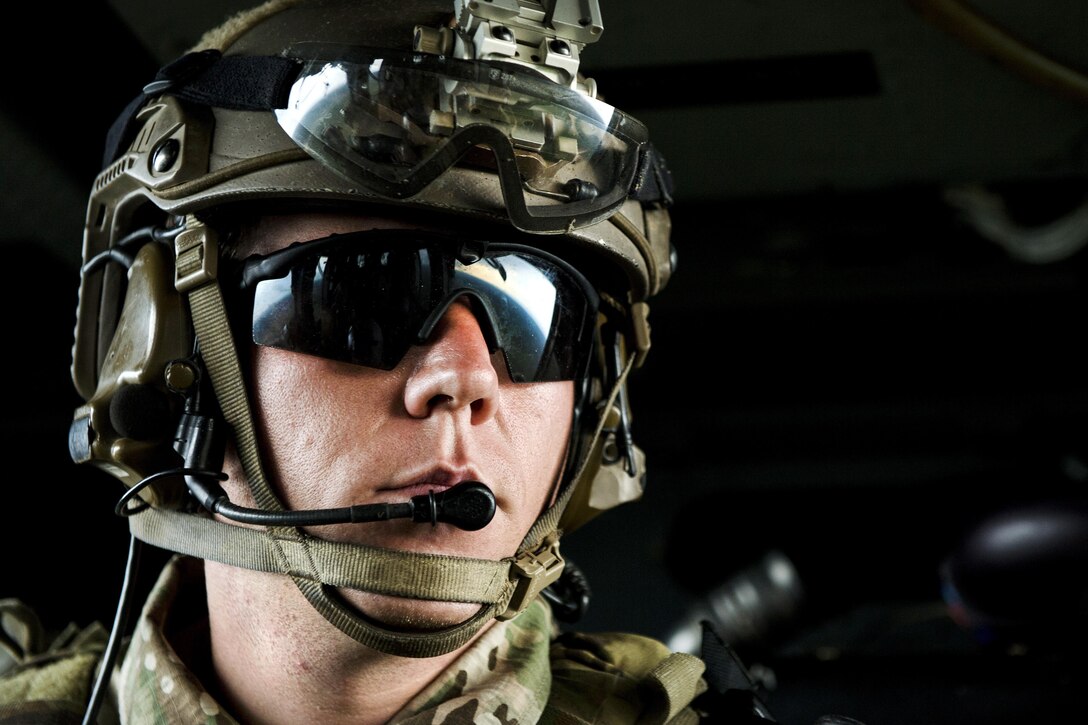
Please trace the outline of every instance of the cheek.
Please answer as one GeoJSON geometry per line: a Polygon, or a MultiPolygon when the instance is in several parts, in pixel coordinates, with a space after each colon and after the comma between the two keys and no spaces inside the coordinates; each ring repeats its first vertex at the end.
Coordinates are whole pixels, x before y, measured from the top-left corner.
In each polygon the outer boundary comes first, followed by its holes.
{"type": "Polygon", "coordinates": [[[574,404],[573,383],[568,381],[540,383],[527,386],[530,390],[518,404],[519,412],[528,427],[537,431],[552,441],[559,439],[565,442],[570,430],[574,404]]]}
{"type": "Polygon", "coordinates": [[[328,452],[369,438],[389,417],[382,412],[391,410],[396,383],[389,374],[272,348],[254,347],[252,368],[254,415],[267,473],[273,481],[292,481],[304,487],[323,476],[330,459],[328,452]]]}
{"type": "Polygon", "coordinates": [[[263,437],[273,444],[272,450],[277,450],[282,442],[295,440],[304,445],[313,443],[314,412],[323,409],[326,393],[311,363],[299,355],[267,348],[255,348],[252,373],[255,411],[263,437]]]}
{"type": "Polygon", "coordinates": [[[526,385],[512,384],[507,386],[506,406],[507,420],[517,420],[516,430],[511,430],[509,436],[526,471],[526,479],[535,482],[533,496],[541,506],[548,500],[562,468],[571,431],[574,400],[573,383],[565,381],[526,385]]]}
{"type": "Polygon", "coordinates": [[[252,377],[255,403],[259,418],[272,434],[287,438],[309,427],[315,427],[327,433],[330,427],[349,418],[360,419],[359,411],[364,410],[381,416],[393,407],[398,381],[389,373],[272,348],[256,346],[253,352],[252,377]]]}

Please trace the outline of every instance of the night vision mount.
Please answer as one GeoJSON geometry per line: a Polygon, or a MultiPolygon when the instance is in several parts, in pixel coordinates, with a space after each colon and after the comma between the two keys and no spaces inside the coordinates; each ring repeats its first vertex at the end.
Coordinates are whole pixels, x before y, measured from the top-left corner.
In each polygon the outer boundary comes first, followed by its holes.
{"type": "Polygon", "coordinates": [[[556,82],[579,90],[596,98],[596,87],[592,79],[578,79],[581,49],[587,44],[597,41],[604,31],[598,0],[454,0],[454,27],[433,28],[416,26],[413,46],[416,51],[465,59],[502,61],[518,63],[534,69],[556,82]]]}

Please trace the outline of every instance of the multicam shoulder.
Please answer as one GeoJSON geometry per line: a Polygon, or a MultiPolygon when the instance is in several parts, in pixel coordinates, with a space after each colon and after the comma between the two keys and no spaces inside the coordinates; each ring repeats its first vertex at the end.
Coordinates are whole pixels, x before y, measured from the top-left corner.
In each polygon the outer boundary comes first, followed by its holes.
{"type": "Polygon", "coordinates": [[[397,725],[477,725],[484,723],[507,725],[589,725],[689,725],[700,720],[691,703],[706,690],[703,660],[684,653],[674,653],[658,640],[632,634],[558,633],[545,602],[538,600],[517,618],[495,625],[391,721],[397,725]]]}
{"type": "Polygon", "coordinates": [[[661,642],[641,635],[622,633],[564,633],[554,641],[551,648],[552,689],[548,704],[539,722],[543,725],[562,725],[578,723],[594,723],[652,725],[685,725],[699,722],[699,715],[691,706],[693,700],[708,688],[702,676],[705,669],[703,661],[689,654],[672,652],[661,642]]]}
{"type": "Polygon", "coordinates": [[[32,610],[16,600],[0,600],[0,725],[31,722],[52,725],[80,722],[93,685],[97,665],[106,645],[108,634],[102,625],[97,623],[83,629],[70,625],[46,646],[40,621],[32,610]]]}
{"type": "Polygon", "coordinates": [[[475,725],[479,723],[498,723],[506,725],[530,725],[537,722],[548,697],[551,681],[549,666],[549,647],[554,630],[549,607],[538,599],[527,610],[511,620],[497,623],[489,629],[441,675],[410,702],[391,722],[400,725],[475,725]]]}

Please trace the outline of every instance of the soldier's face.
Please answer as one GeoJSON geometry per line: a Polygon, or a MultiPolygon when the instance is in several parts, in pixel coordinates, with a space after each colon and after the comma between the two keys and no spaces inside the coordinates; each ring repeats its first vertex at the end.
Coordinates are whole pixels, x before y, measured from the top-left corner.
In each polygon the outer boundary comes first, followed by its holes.
{"type": "MultiPolygon", "coordinates": [[[[499,353],[491,356],[477,320],[466,303],[454,303],[425,345],[414,346],[392,371],[378,370],[262,346],[252,348],[253,400],[266,475],[288,509],[337,508],[355,504],[403,502],[416,495],[463,480],[480,480],[493,490],[498,508],[492,521],[480,531],[467,532],[446,524],[418,524],[405,520],[312,528],[311,533],[322,538],[403,550],[493,559],[511,556],[549,500],[562,467],[570,429],[574,395],[573,382],[512,383],[499,353]]],[[[342,589],[343,597],[369,615],[400,626],[440,626],[463,620],[475,612],[479,605],[411,601],[342,589]]],[[[267,219],[258,227],[255,251],[269,252],[295,241],[396,223],[355,218],[310,215],[267,219]]],[[[229,491],[233,501],[249,495],[237,484],[229,491]]],[[[230,481],[245,480],[235,462],[230,481]]]]}

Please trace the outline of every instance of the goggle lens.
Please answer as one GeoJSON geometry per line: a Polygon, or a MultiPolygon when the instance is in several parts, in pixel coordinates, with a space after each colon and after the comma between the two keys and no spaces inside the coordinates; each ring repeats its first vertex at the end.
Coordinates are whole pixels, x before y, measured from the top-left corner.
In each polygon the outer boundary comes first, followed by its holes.
{"type": "Polygon", "coordinates": [[[276,110],[278,122],[297,143],[324,164],[369,190],[398,200],[414,195],[454,164],[493,166],[502,186],[506,210],[515,226],[528,232],[558,232],[593,224],[611,215],[631,193],[647,134],[644,124],[603,102],[517,66],[377,50],[304,43],[292,47],[292,54],[305,63],[285,108],[276,110]]]}

